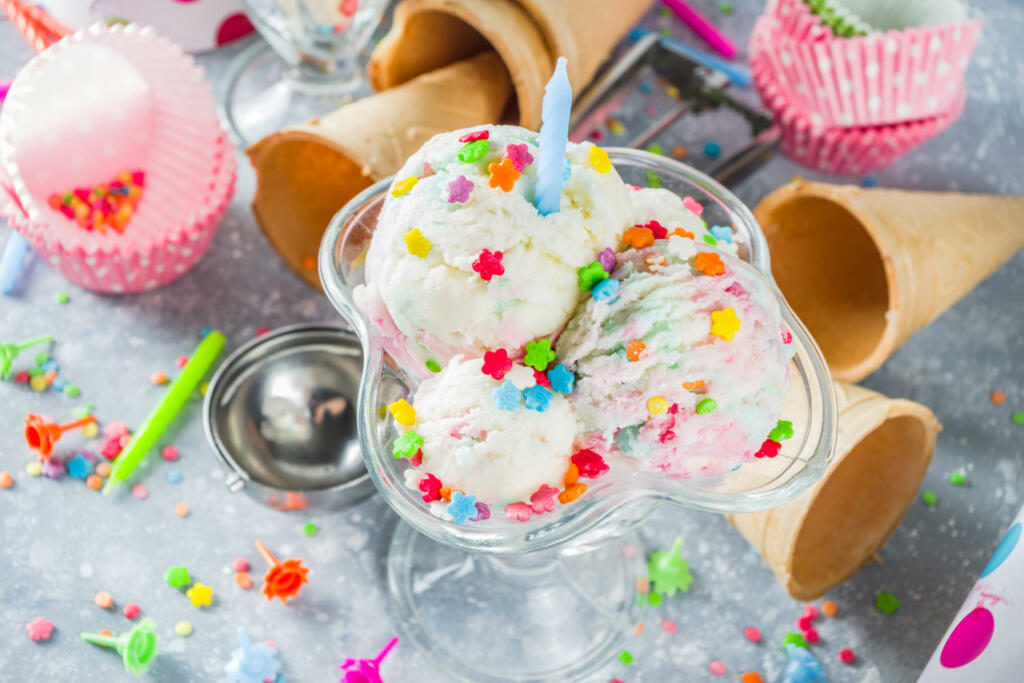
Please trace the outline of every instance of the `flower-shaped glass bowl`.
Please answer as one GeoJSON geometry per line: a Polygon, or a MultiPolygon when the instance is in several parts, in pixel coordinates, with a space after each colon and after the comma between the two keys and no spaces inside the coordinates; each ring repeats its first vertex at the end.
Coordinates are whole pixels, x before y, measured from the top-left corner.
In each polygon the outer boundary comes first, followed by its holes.
{"type": "MultiPolygon", "coordinates": [[[[792,334],[796,352],[790,364],[791,385],[781,418],[793,422],[795,436],[784,442],[778,457],[756,459],[721,475],[699,478],[676,478],[627,466],[615,467],[597,480],[588,480],[588,490],[581,498],[524,522],[509,520],[498,508],[487,521],[459,524],[435,516],[421,499],[421,493],[406,486],[403,471],[411,466],[407,460],[393,458],[390,445],[398,435],[386,408],[390,402],[413,396],[419,381],[385,354],[381,333],[354,304],[352,290],[364,281],[364,260],[390,180],[380,181],[350,201],[333,219],[326,232],[320,251],[319,270],[328,297],[355,329],[364,347],[364,365],[357,417],[359,435],[367,468],[380,493],[408,524],[434,540],[470,551],[520,554],[584,538],[588,542],[601,535],[611,535],[642,520],[660,500],[720,513],[748,512],[769,508],[790,500],[815,483],[823,473],[835,444],[836,413],[832,385],[820,350],[772,283],[786,324],[792,334]]],[[[732,225],[740,256],[772,282],[766,241],[752,214],[732,193],[704,174],[670,159],[640,151],[610,148],[607,153],[626,183],[662,186],[682,196],[692,196],[704,206],[703,218],[710,224],[732,225]]]]}

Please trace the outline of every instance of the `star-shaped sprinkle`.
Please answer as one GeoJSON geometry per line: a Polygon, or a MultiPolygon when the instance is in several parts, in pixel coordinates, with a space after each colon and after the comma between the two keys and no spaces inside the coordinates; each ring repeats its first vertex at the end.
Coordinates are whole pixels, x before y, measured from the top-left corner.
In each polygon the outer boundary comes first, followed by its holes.
{"type": "Polygon", "coordinates": [[[727,243],[733,243],[733,229],[729,226],[715,225],[710,228],[711,235],[719,241],[723,241],[727,243]]]}
{"type": "Polygon", "coordinates": [[[691,196],[686,196],[682,201],[684,208],[697,215],[698,217],[702,215],[704,208],[700,203],[691,196]]]}
{"type": "Polygon", "coordinates": [[[591,295],[595,301],[599,301],[613,303],[617,298],[617,294],[619,287],[619,280],[611,277],[600,282],[593,287],[591,291],[591,295]]]}
{"type": "Polygon", "coordinates": [[[758,451],[754,454],[756,458],[773,458],[777,456],[781,448],[781,443],[767,438],[762,444],[758,451]]]}
{"type": "Polygon", "coordinates": [[[509,520],[524,522],[529,520],[533,513],[530,505],[524,502],[516,502],[506,506],[504,510],[506,516],[509,520]]]}
{"type": "Polygon", "coordinates": [[[451,501],[445,508],[446,512],[452,516],[457,524],[463,524],[471,517],[476,516],[478,512],[476,505],[476,497],[472,495],[462,493],[458,491],[454,491],[451,496],[451,501]]]}
{"type": "Polygon", "coordinates": [[[648,562],[648,578],[652,586],[652,590],[670,596],[674,595],[677,590],[687,592],[693,578],[689,570],[689,565],[681,556],[682,539],[677,537],[670,551],[660,551],[653,553],[648,562]]]}
{"type": "Polygon", "coordinates": [[[768,438],[774,441],[780,442],[792,438],[794,434],[793,425],[791,421],[783,420],[779,420],[775,428],[772,429],[768,438]]]}
{"type": "Polygon", "coordinates": [[[411,254],[422,258],[426,257],[432,246],[431,242],[424,236],[418,228],[414,228],[405,233],[404,238],[407,250],[411,254]]]}
{"type": "Polygon", "coordinates": [[[416,431],[410,430],[396,439],[393,445],[393,456],[397,459],[414,457],[423,444],[423,437],[419,435],[416,431]]]}
{"type": "Polygon", "coordinates": [[[466,178],[464,175],[460,175],[448,185],[448,203],[465,203],[468,199],[474,187],[474,183],[466,178]]]}
{"type": "Polygon", "coordinates": [[[733,308],[729,307],[722,310],[711,312],[711,326],[710,333],[726,341],[731,341],[734,335],[741,328],[741,322],[733,308]]]}
{"type": "Polygon", "coordinates": [[[416,412],[412,405],[408,403],[405,399],[398,399],[388,405],[388,411],[394,417],[395,421],[404,426],[413,426],[416,421],[416,412]]]}
{"type": "Polygon", "coordinates": [[[595,145],[592,145],[589,152],[589,161],[596,171],[602,174],[608,173],[612,168],[609,156],[605,150],[595,145]]]}
{"type": "Polygon", "coordinates": [[[543,372],[551,362],[553,362],[556,356],[555,352],[551,349],[550,342],[546,337],[541,339],[530,341],[525,346],[526,352],[523,364],[543,372]]]}
{"type": "Polygon", "coordinates": [[[525,399],[525,404],[527,409],[539,412],[546,412],[550,405],[553,395],[553,393],[541,385],[536,385],[523,391],[523,395],[525,399]]]}
{"type": "Polygon", "coordinates": [[[786,651],[789,658],[784,673],[784,680],[790,683],[813,683],[827,680],[826,672],[822,666],[810,652],[807,648],[798,647],[792,644],[786,644],[786,651]]]}
{"type": "Polygon", "coordinates": [[[165,570],[164,579],[167,584],[176,589],[181,588],[190,583],[191,579],[190,575],[186,567],[182,566],[173,566],[165,570]]]}
{"type": "Polygon", "coordinates": [[[598,254],[598,260],[604,270],[608,273],[612,273],[617,264],[617,259],[614,252],[610,247],[607,247],[598,254]]]}
{"type": "Polygon", "coordinates": [[[500,348],[493,351],[484,352],[482,370],[483,374],[491,376],[494,380],[501,380],[504,376],[513,366],[513,361],[509,358],[506,349],[500,348]]]}
{"type": "Polygon", "coordinates": [[[468,143],[480,140],[485,140],[489,139],[489,130],[484,129],[482,130],[474,131],[466,134],[460,137],[458,142],[468,143]]]}
{"type": "Polygon", "coordinates": [[[197,582],[186,591],[186,595],[195,607],[207,606],[211,604],[213,596],[213,590],[210,586],[197,582]]]}
{"type": "Polygon", "coordinates": [[[81,454],[78,454],[67,463],[67,469],[69,477],[76,479],[85,479],[92,471],[92,463],[81,454]]]}
{"type": "Polygon", "coordinates": [[[502,263],[503,252],[499,251],[491,251],[487,249],[483,249],[476,260],[472,263],[472,269],[479,274],[482,279],[489,282],[495,275],[499,276],[505,274],[505,269],[502,263]]]}
{"type": "Polygon", "coordinates": [[[516,171],[522,172],[526,165],[533,163],[534,159],[530,152],[526,143],[514,144],[511,143],[506,145],[505,154],[505,158],[510,159],[516,171]]]}
{"type": "Polygon", "coordinates": [[[440,491],[442,487],[441,481],[436,477],[430,473],[426,473],[420,480],[418,484],[419,490],[423,493],[422,498],[425,502],[432,502],[441,500],[440,491]]]}
{"type": "Polygon", "coordinates": [[[652,231],[646,227],[638,225],[628,228],[623,234],[623,240],[627,245],[638,249],[650,246],[654,241],[654,236],[652,231]]]}
{"type": "Polygon", "coordinates": [[[571,394],[574,388],[575,376],[564,364],[560,363],[547,371],[547,378],[553,390],[564,394],[571,394]]]}
{"type": "Polygon", "coordinates": [[[697,254],[694,261],[694,266],[706,275],[711,276],[722,275],[725,271],[725,266],[718,254],[711,252],[702,252],[697,254]]]}
{"type": "Polygon", "coordinates": [[[694,233],[688,231],[681,227],[676,227],[670,234],[670,236],[678,236],[684,238],[693,240],[695,237],[694,233]]]}
{"type": "Polygon", "coordinates": [[[558,496],[558,500],[563,504],[567,504],[579,498],[588,488],[586,484],[580,483],[576,483],[566,487],[558,496]]]}
{"type": "Polygon", "coordinates": [[[51,636],[54,627],[53,623],[40,615],[26,625],[25,628],[30,639],[35,642],[48,640],[51,636]]]}
{"type": "Polygon", "coordinates": [[[491,517],[491,513],[489,508],[486,504],[479,502],[476,503],[477,515],[469,519],[469,521],[485,521],[491,517]]]}
{"type": "Polygon", "coordinates": [[[503,191],[508,192],[512,190],[515,183],[521,175],[520,171],[516,170],[512,160],[508,158],[504,158],[499,162],[491,162],[488,166],[488,171],[490,175],[489,182],[490,187],[495,188],[500,187],[503,191]]]}
{"type": "Polygon", "coordinates": [[[588,292],[599,282],[608,278],[609,274],[605,270],[600,261],[595,261],[577,270],[578,278],[578,285],[581,292],[588,292]]]}
{"type": "Polygon", "coordinates": [[[601,456],[592,450],[588,449],[582,449],[571,457],[572,464],[576,465],[578,472],[578,476],[593,479],[600,476],[609,470],[609,466],[606,464],[601,456]]]}
{"type": "Polygon", "coordinates": [[[468,142],[462,147],[458,153],[458,159],[465,163],[473,163],[478,161],[486,155],[489,150],[489,144],[487,139],[480,139],[468,142]]]}
{"type": "Polygon", "coordinates": [[[875,603],[875,609],[887,615],[891,615],[900,609],[901,604],[894,594],[886,592],[876,594],[875,603]]]}
{"type": "Polygon", "coordinates": [[[410,464],[414,467],[420,467],[422,464],[422,448],[417,451],[417,453],[409,459],[410,464]]]}
{"type": "Polygon", "coordinates": [[[410,192],[417,183],[419,178],[415,176],[410,176],[395,182],[391,192],[394,197],[400,197],[410,192]]]}
{"type": "Polygon", "coordinates": [[[531,508],[532,512],[539,515],[554,510],[559,492],[557,488],[544,484],[530,496],[531,508]]]}
{"type": "Polygon", "coordinates": [[[512,382],[506,380],[499,386],[492,390],[492,395],[499,410],[508,411],[513,411],[519,408],[522,398],[523,392],[516,387],[512,382]]]}
{"type": "Polygon", "coordinates": [[[656,220],[652,219],[642,226],[650,230],[655,239],[665,239],[668,235],[668,230],[656,220]]]}

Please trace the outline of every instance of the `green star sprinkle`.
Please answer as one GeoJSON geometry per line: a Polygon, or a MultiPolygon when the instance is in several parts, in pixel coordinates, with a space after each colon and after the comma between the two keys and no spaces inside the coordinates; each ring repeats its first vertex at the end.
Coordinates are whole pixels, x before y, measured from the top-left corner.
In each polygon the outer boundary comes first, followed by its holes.
{"type": "Polygon", "coordinates": [[[704,235],[703,240],[708,244],[712,246],[717,246],[717,240],[713,236],[709,235],[704,235]]]}
{"type": "Polygon", "coordinates": [[[1019,426],[1024,426],[1024,412],[1016,411],[1011,415],[1011,419],[1013,423],[1019,426]]]}
{"type": "Polygon", "coordinates": [[[696,408],[697,414],[702,415],[709,414],[715,411],[717,407],[716,401],[711,398],[705,398],[697,403],[696,408]]]}
{"type": "Polygon", "coordinates": [[[172,566],[165,571],[164,578],[165,582],[173,588],[181,588],[187,585],[191,580],[190,575],[186,567],[182,566],[172,566]]]}
{"type": "Polygon", "coordinates": [[[891,593],[878,593],[875,598],[875,609],[887,615],[891,615],[900,609],[900,601],[891,593]]]}
{"type": "Polygon", "coordinates": [[[792,421],[780,420],[775,427],[771,431],[768,438],[772,440],[780,443],[793,437],[794,433],[792,421]]]}
{"type": "Polygon", "coordinates": [[[438,362],[434,358],[426,361],[425,365],[428,370],[434,373],[440,372],[442,368],[438,362]]]}
{"type": "Polygon", "coordinates": [[[648,605],[653,606],[657,606],[661,605],[662,601],[661,593],[656,592],[652,591],[648,593],[647,600],[648,605]]]}
{"type": "Polygon", "coordinates": [[[423,437],[413,430],[410,430],[397,439],[393,445],[393,456],[397,459],[414,457],[423,444],[423,437]]]}
{"type": "Polygon", "coordinates": [[[957,486],[964,486],[966,482],[966,476],[961,472],[954,472],[950,474],[949,479],[950,484],[957,486]]]}
{"type": "Polygon", "coordinates": [[[598,283],[608,278],[609,274],[604,269],[602,265],[599,261],[594,261],[588,265],[577,270],[578,276],[578,283],[579,289],[583,292],[588,292],[598,283]]]}
{"type": "Polygon", "coordinates": [[[938,497],[935,491],[927,490],[922,493],[921,497],[921,501],[927,506],[934,507],[938,502],[938,497]]]}
{"type": "Polygon", "coordinates": [[[619,656],[619,660],[623,665],[628,666],[634,662],[634,658],[631,652],[627,650],[623,650],[619,656]]]}
{"type": "Polygon", "coordinates": [[[721,14],[726,15],[732,15],[734,7],[729,3],[723,2],[718,5],[718,9],[721,14]]]}
{"type": "Polygon", "coordinates": [[[318,533],[318,528],[316,524],[310,521],[306,521],[303,526],[303,533],[307,536],[314,536],[318,533]]]}
{"type": "Polygon", "coordinates": [[[546,338],[532,341],[526,344],[526,353],[524,359],[524,365],[532,367],[536,370],[543,372],[556,356],[555,352],[550,347],[550,341],[546,338]]]}
{"type": "Polygon", "coordinates": [[[468,163],[473,163],[478,161],[489,151],[489,143],[487,139],[482,139],[466,143],[460,150],[458,154],[458,159],[463,162],[468,163]]]}
{"type": "Polygon", "coordinates": [[[81,392],[77,385],[69,383],[64,386],[63,392],[66,395],[73,398],[79,396],[81,392]]]}
{"type": "Polygon", "coordinates": [[[663,593],[671,597],[678,590],[686,593],[693,579],[689,569],[689,565],[680,555],[683,539],[677,537],[670,551],[659,551],[652,554],[648,562],[648,578],[652,586],[652,591],[663,593]]]}
{"type": "Polygon", "coordinates": [[[806,640],[800,633],[791,632],[784,635],[782,646],[785,650],[787,645],[792,645],[806,649],[808,649],[808,645],[806,640]]]}
{"type": "Polygon", "coordinates": [[[75,407],[72,411],[73,416],[77,419],[81,419],[87,416],[92,414],[94,410],[94,404],[88,404],[84,405],[75,407]]]}

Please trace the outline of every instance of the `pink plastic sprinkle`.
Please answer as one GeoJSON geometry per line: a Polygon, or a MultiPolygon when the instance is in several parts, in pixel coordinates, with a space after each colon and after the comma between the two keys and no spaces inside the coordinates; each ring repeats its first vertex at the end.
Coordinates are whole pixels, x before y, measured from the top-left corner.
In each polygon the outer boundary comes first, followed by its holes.
{"type": "Polygon", "coordinates": [[[677,624],[673,621],[668,619],[662,620],[661,626],[664,631],[669,634],[676,634],[677,630],[677,624]]]}
{"type": "Polygon", "coordinates": [[[133,486],[131,490],[132,495],[137,499],[142,500],[148,497],[148,489],[144,484],[140,483],[133,486]]]}
{"type": "Polygon", "coordinates": [[[53,623],[40,615],[24,626],[30,639],[36,642],[50,639],[54,627],[53,623]]]}
{"type": "Polygon", "coordinates": [[[855,652],[852,650],[847,648],[840,651],[839,656],[840,661],[846,664],[851,664],[855,661],[856,657],[855,652]]]}
{"type": "Polygon", "coordinates": [[[248,562],[245,558],[239,557],[234,560],[232,564],[233,570],[237,572],[247,571],[250,566],[248,562]]]}
{"type": "Polygon", "coordinates": [[[129,430],[126,424],[121,422],[111,422],[106,425],[103,430],[104,437],[115,438],[128,434],[129,430]]]}
{"type": "Polygon", "coordinates": [[[718,660],[713,660],[709,663],[708,668],[709,672],[714,675],[723,675],[726,671],[726,666],[722,661],[718,660]]]}
{"type": "Polygon", "coordinates": [[[787,330],[783,330],[782,335],[782,342],[785,344],[790,344],[792,341],[792,336],[791,332],[787,330]]]}
{"type": "Polygon", "coordinates": [[[174,461],[178,459],[180,455],[178,450],[174,445],[169,445],[164,447],[161,451],[161,457],[168,461],[174,461]]]}
{"type": "Polygon", "coordinates": [[[124,606],[122,610],[123,615],[128,619],[132,620],[136,618],[140,615],[141,611],[140,607],[134,603],[129,603],[124,606]]]}
{"type": "Polygon", "coordinates": [[[524,522],[530,519],[532,512],[531,506],[524,502],[518,502],[507,505],[504,510],[507,517],[514,521],[520,521],[524,522]]]}
{"type": "Polygon", "coordinates": [[[810,628],[803,631],[803,635],[805,639],[808,643],[815,643],[819,641],[820,637],[817,631],[813,628],[810,628]]]}
{"type": "Polygon", "coordinates": [[[559,492],[559,490],[546,484],[542,484],[537,491],[532,494],[530,498],[531,508],[535,514],[541,514],[554,510],[559,492]]]}
{"type": "Polygon", "coordinates": [[[759,642],[762,638],[760,631],[756,628],[751,626],[744,629],[744,635],[749,641],[754,642],[759,642]]]}
{"type": "Polygon", "coordinates": [[[465,143],[473,142],[479,140],[489,139],[489,131],[485,129],[472,132],[464,135],[459,138],[459,141],[465,143]]]}
{"type": "Polygon", "coordinates": [[[812,618],[806,615],[798,619],[797,625],[800,630],[805,631],[812,628],[812,618]]]}
{"type": "Polygon", "coordinates": [[[817,619],[820,615],[819,610],[813,605],[806,605],[804,611],[804,616],[812,620],[817,619]]]}
{"type": "Polygon", "coordinates": [[[179,369],[184,367],[187,363],[190,357],[182,355],[184,356],[179,356],[176,360],[176,365],[179,369]]]}
{"type": "Polygon", "coordinates": [[[528,147],[526,143],[514,144],[511,143],[506,145],[505,156],[511,160],[515,170],[522,172],[526,166],[534,161],[533,157],[529,152],[528,147]]]}
{"type": "Polygon", "coordinates": [[[28,371],[19,371],[14,374],[14,381],[19,384],[27,384],[30,380],[30,375],[28,371]]]}
{"type": "Polygon", "coordinates": [[[684,207],[698,216],[701,216],[704,210],[701,204],[691,196],[688,196],[683,198],[682,202],[684,207]]]}

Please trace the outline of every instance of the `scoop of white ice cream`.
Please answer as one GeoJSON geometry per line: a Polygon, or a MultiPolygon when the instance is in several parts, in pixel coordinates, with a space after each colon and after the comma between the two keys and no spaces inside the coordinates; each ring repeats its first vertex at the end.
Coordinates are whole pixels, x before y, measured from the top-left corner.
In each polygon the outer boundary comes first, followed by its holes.
{"type": "Polygon", "coordinates": [[[509,380],[519,391],[536,386],[532,369],[517,364],[499,381],[482,372],[483,360],[456,356],[441,372],[422,383],[412,403],[416,411],[415,431],[423,438],[421,472],[433,474],[444,486],[459,489],[492,506],[527,500],[544,484],[561,489],[571,454],[576,430],[576,420],[565,397],[557,392],[552,393],[547,409],[542,412],[527,408],[524,402],[513,410],[500,409],[493,392],[509,380]]]}
{"type": "Polygon", "coordinates": [[[633,214],[625,184],[589,142],[567,145],[566,180],[558,212],[543,217],[533,205],[538,156],[537,133],[514,126],[484,126],[434,136],[401,168],[386,199],[366,258],[366,286],[356,289],[356,302],[384,331],[389,349],[404,362],[414,363],[410,370],[424,376],[424,362],[433,361],[442,367],[453,355],[479,356],[487,350],[506,348],[512,356],[532,339],[558,333],[583,295],[577,284],[577,270],[596,260],[597,254],[607,246],[616,250],[633,214]],[[510,191],[490,185],[493,163],[506,165],[496,169],[496,177],[506,174],[515,179],[510,191]],[[459,154],[469,143],[487,147],[485,155],[473,161],[460,161],[459,154]],[[462,142],[468,134],[488,134],[483,143],[462,142]],[[493,260],[500,251],[500,268],[493,260]],[[521,167],[521,173],[509,168],[513,164],[521,167]]]}

